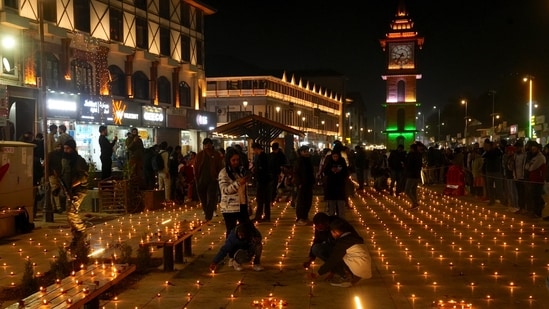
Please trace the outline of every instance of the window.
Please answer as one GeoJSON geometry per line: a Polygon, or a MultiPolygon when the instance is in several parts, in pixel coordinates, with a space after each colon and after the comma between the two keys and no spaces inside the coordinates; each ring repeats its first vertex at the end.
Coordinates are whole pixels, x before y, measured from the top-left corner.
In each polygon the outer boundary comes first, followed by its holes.
{"type": "Polygon", "coordinates": [[[142,10],[146,10],[147,8],[147,1],[145,0],[135,0],[134,3],[135,7],[142,10]]]}
{"type": "Polygon", "coordinates": [[[93,72],[92,67],[87,61],[76,59],[71,62],[71,78],[73,90],[80,93],[89,94],[94,94],[93,79],[93,72]]]}
{"type": "Polygon", "coordinates": [[[90,33],[91,26],[90,25],[90,2],[87,0],[74,0],[74,13],[75,29],[88,33],[90,33]]]}
{"type": "Polygon", "coordinates": [[[203,29],[203,12],[197,9],[196,10],[196,31],[200,33],[202,33],[203,29]]]}
{"type": "Polygon", "coordinates": [[[110,39],[114,41],[122,42],[123,38],[123,14],[121,10],[117,9],[111,7],[109,12],[110,30],[110,39]]]}
{"type": "Polygon", "coordinates": [[[147,51],[148,47],[148,30],[147,23],[146,19],[140,18],[136,18],[136,44],[138,48],[146,49],[147,51]]]}
{"type": "Polygon", "coordinates": [[[18,9],[18,5],[17,0],[4,0],[4,6],[10,8],[17,10],[18,9]]]}
{"type": "Polygon", "coordinates": [[[401,80],[397,82],[397,102],[405,102],[405,82],[402,80],[401,80]]]}
{"type": "Polygon", "coordinates": [[[150,99],[149,90],[149,81],[147,76],[141,71],[138,71],[133,74],[132,79],[133,88],[134,92],[134,98],[137,99],[148,100],[150,99]]]}
{"type": "Polygon", "coordinates": [[[170,43],[170,31],[168,28],[160,27],[160,54],[167,56],[171,56],[170,43]]]}
{"type": "Polygon", "coordinates": [[[203,42],[199,40],[197,40],[196,43],[196,53],[197,65],[202,66],[204,65],[203,48],[203,42]]]}
{"type": "Polygon", "coordinates": [[[399,108],[397,111],[397,129],[400,131],[404,131],[405,127],[405,112],[404,108],[399,108]]]}
{"type": "Polygon", "coordinates": [[[166,77],[162,76],[160,77],[159,77],[157,81],[158,93],[158,100],[160,103],[164,103],[171,104],[171,83],[166,77]]]}
{"type": "Polygon", "coordinates": [[[180,106],[183,107],[183,106],[187,107],[191,107],[191,93],[189,85],[185,82],[181,82],[179,85],[180,101],[180,106]]]}
{"type": "Polygon", "coordinates": [[[44,0],[43,5],[43,14],[44,20],[55,23],[57,22],[57,16],[56,18],[57,10],[56,6],[57,0],[44,0]]]}
{"type": "MultiPolygon", "coordinates": [[[[57,58],[53,54],[46,52],[44,56],[46,62],[45,65],[45,76],[44,80],[47,88],[55,90],[59,88],[59,62],[57,58]]],[[[41,76],[40,72],[41,64],[41,60],[40,53],[36,53],[34,57],[36,59],[35,64],[36,66],[35,71],[37,72],[37,76],[41,76]]]]}
{"type": "Polygon", "coordinates": [[[160,17],[169,20],[170,18],[170,1],[168,0],[160,0],[159,3],[159,13],[160,17]]]}
{"type": "Polygon", "coordinates": [[[182,35],[181,40],[181,45],[182,51],[181,49],[182,61],[185,62],[190,62],[190,39],[188,36],[184,35],[182,35]]]}
{"type": "Polygon", "coordinates": [[[188,28],[190,27],[190,8],[189,4],[183,2],[181,5],[181,25],[188,28]]]}
{"type": "Polygon", "coordinates": [[[123,97],[126,96],[126,78],[124,72],[119,67],[115,65],[112,65],[108,67],[108,68],[110,76],[110,84],[109,82],[110,90],[110,94],[114,96],[119,96],[123,97]]]}

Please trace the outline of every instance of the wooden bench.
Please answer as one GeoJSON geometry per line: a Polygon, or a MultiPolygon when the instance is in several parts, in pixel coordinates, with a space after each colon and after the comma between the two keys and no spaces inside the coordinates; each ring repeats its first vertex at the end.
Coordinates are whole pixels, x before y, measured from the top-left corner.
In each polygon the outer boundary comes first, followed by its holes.
{"type": "Polygon", "coordinates": [[[163,247],[163,267],[164,271],[174,271],[174,263],[183,263],[184,261],[183,256],[192,256],[192,236],[197,232],[201,231],[205,224],[204,222],[195,227],[179,234],[176,237],[164,239],[160,238],[155,240],[141,241],[140,246],[148,247],[155,246],[158,248],[163,247]]]}
{"type": "Polygon", "coordinates": [[[41,287],[39,291],[8,307],[9,309],[32,308],[74,308],[99,309],[99,296],[111,287],[118,283],[132,273],[136,269],[136,265],[118,264],[94,264],[74,272],[69,276],[47,287],[41,287]]]}

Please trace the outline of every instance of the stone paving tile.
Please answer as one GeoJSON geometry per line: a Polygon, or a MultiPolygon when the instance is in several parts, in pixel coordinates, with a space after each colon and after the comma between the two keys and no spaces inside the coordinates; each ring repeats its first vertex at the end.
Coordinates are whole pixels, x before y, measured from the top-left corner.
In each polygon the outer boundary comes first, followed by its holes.
{"type": "MultiPolygon", "coordinates": [[[[420,190],[421,208],[410,212],[407,198],[390,196],[369,191],[352,199],[354,210],[347,212],[347,216],[364,238],[372,256],[373,278],[361,281],[351,288],[332,287],[326,282],[313,282],[310,275],[319,265],[305,271],[300,265],[306,258],[313,234],[313,226],[294,226],[294,210],[285,203],[278,203],[273,209],[273,222],[257,225],[264,237],[263,272],[255,272],[248,267],[240,273],[223,265],[215,275],[208,272],[208,264],[224,241],[224,226],[221,216],[193,239],[194,257],[186,259],[187,263],[175,265],[176,272],[163,272],[161,267],[133,285],[124,287],[117,300],[102,300],[102,308],[251,308],[254,301],[273,297],[287,302],[286,308],[428,308],[439,306],[461,308],[549,308],[549,293],[545,285],[545,278],[549,272],[549,242],[547,236],[548,223],[507,212],[502,205],[488,206],[467,196],[457,198],[445,197],[440,194],[442,188],[424,187],[420,190]],[[361,307],[355,303],[356,296],[361,307]]],[[[41,252],[38,247],[26,239],[30,234],[16,241],[15,249],[8,241],[1,245],[0,282],[4,285],[18,278],[8,274],[23,257],[18,248],[32,255],[34,260],[44,255],[44,264],[56,249],[52,244],[52,235],[57,233],[58,242],[63,242],[63,231],[53,230],[46,240],[34,239],[52,248],[48,253],[41,252]],[[9,264],[2,268],[1,262],[9,264]]],[[[128,232],[125,223],[107,223],[112,232],[102,234],[113,238],[124,237],[128,232]]],[[[317,197],[311,214],[324,208],[321,200],[317,197]]],[[[201,217],[200,210],[186,211],[189,217],[201,217]]],[[[154,252],[155,256],[160,256],[162,250],[154,252]]],[[[131,237],[136,244],[140,237],[131,237]]],[[[162,219],[168,214],[156,214],[162,219]]]]}

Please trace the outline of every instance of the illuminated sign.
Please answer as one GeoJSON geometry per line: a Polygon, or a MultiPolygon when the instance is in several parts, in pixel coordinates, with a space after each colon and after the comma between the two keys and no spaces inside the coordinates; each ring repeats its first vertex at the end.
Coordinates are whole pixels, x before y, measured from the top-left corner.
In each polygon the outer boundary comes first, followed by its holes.
{"type": "Polygon", "coordinates": [[[158,125],[158,124],[163,122],[165,118],[164,114],[164,110],[161,108],[150,106],[143,106],[143,121],[145,122],[149,122],[149,124],[158,125]]]}
{"type": "Polygon", "coordinates": [[[84,121],[105,122],[113,122],[113,117],[111,111],[111,107],[110,103],[105,102],[101,101],[97,101],[86,99],[82,102],[80,115],[80,119],[84,121]]]}
{"type": "Polygon", "coordinates": [[[74,101],[70,101],[55,99],[48,99],[47,102],[47,107],[49,110],[70,111],[75,112],[77,109],[77,103],[74,101]]]}
{"type": "Polygon", "coordinates": [[[196,117],[196,121],[197,125],[201,126],[208,125],[208,116],[204,115],[202,115],[198,114],[196,117]]]}
{"type": "Polygon", "coordinates": [[[210,130],[210,126],[215,126],[217,121],[217,113],[213,112],[209,112],[196,110],[187,110],[187,118],[189,129],[206,130],[204,131],[210,130]]]}

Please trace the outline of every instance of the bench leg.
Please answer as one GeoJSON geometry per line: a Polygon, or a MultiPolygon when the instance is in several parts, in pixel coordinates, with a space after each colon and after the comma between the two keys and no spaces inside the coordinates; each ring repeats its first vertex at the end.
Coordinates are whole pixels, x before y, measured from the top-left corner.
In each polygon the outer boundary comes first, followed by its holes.
{"type": "Polygon", "coordinates": [[[163,257],[164,271],[173,271],[174,269],[174,257],[173,248],[174,247],[165,245],[163,248],[163,257]]]}
{"type": "Polygon", "coordinates": [[[85,304],[84,304],[83,308],[86,309],[98,309],[100,308],[100,304],[99,297],[96,297],[94,298],[85,304]]]}
{"type": "Polygon", "coordinates": [[[179,244],[176,244],[174,250],[175,248],[175,263],[183,263],[183,244],[181,243],[177,243],[179,244]]]}
{"type": "Polygon", "coordinates": [[[184,240],[184,252],[185,256],[192,256],[192,247],[191,249],[192,241],[192,237],[189,237],[184,240]]]}

